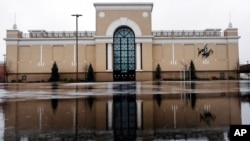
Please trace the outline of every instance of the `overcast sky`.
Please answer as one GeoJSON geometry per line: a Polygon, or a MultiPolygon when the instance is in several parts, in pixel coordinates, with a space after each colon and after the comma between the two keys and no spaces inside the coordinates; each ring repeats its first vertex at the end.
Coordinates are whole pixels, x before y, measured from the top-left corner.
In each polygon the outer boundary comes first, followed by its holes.
{"type": "Polygon", "coordinates": [[[152,30],[203,30],[207,28],[219,28],[223,30],[227,28],[230,20],[230,18],[234,28],[238,28],[239,34],[241,37],[239,41],[239,46],[240,64],[244,63],[248,60],[250,61],[249,53],[250,49],[250,0],[135,0],[61,0],[0,0],[0,7],[0,61],[3,61],[3,54],[5,54],[6,42],[2,39],[5,38],[7,29],[12,29],[14,22],[15,12],[16,14],[16,22],[18,29],[24,32],[28,32],[28,30],[41,29],[49,31],[75,31],[75,18],[70,15],[75,13],[82,14],[83,16],[79,18],[79,30],[95,31],[95,9],[92,3],[99,2],[150,2],[154,3],[152,15],[152,30]]]}

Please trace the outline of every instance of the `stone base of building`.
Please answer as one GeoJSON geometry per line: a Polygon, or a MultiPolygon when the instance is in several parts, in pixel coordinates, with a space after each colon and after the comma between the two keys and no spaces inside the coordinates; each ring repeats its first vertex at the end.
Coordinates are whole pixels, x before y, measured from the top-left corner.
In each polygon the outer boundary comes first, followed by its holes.
{"type": "MultiPolygon", "coordinates": [[[[7,78],[9,83],[10,82],[48,82],[51,74],[49,73],[21,73],[19,74],[9,74],[7,78]]],[[[235,71],[197,71],[196,74],[199,80],[222,80],[233,79],[237,79],[239,78],[239,74],[235,71]]],[[[163,80],[184,80],[184,79],[188,80],[190,74],[187,70],[186,72],[182,71],[177,72],[175,71],[171,72],[167,71],[169,72],[161,72],[162,81],[163,80]]],[[[154,75],[156,73],[149,71],[136,71],[136,81],[151,81],[155,80],[154,75]]],[[[113,73],[112,71],[108,72],[96,72],[95,75],[95,81],[100,82],[112,82],[113,80],[113,73]]],[[[76,74],[74,73],[60,73],[60,81],[67,82],[72,82],[76,81],[76,74]]],[[[86,78],[86,73],[82,73],[78,72],[78,79],[83,82],[86,78]]]]}
{"type": "MultiPolygon", "coordinates": [[[[239,79],[239,74],[235,71],[198,71],[197,73],[196,71],[197,79],[204,80],[222,80],[235,79],[239,79]]],[[[173,72],[162,72],[161,75],[163,80],[180,80],[189,79],[190,75],[189,71],[182,71],[176,72],[177,71],[173,72]]]]}

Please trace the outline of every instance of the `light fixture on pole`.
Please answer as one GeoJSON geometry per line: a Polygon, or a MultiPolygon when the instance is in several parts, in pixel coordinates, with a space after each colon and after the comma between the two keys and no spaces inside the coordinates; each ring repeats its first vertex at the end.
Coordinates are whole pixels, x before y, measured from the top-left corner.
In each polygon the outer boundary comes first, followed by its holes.
{"type": "Polygon", "coordinates": [[[76,17],[76,82],[78,82],[78,17],[83,16],[80,14],[73,14],[72,16],[76,17]]]}

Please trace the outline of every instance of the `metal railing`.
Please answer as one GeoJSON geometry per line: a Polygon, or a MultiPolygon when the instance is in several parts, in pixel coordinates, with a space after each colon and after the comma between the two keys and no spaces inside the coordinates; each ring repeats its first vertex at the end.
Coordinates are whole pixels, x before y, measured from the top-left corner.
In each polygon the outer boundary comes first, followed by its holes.
{"type": "Polygon", "coordinates": [[[216,37],[223,36],[222,31],[221,33],[221,29],[207,29],[205,30],[174,30],[164,31],[166,30],[158,31],[153,31],[152,34],[154,37],[208,37],[208,36],[212,37],[216,37]]]}
{"type": "MultiPolygon", "coordinates": [[[[153,31],[152,34],[155,37],[215,37],[224,36],[220,29],[207,29],[205,30],[167,30],[157,31],[153,31]]],[[[76,36],[76,35],[75,31],[51,31],[49,32],[41,30],[42,31],[29,31],[29,33],[23,33],[21,37],[22,38],[75,38],[76,36]]],[[[79,31],[78,33],[78,37],[82,38],[85,37],[94,37],[95,35],[95,31],[79,31]]]]}
{"type": "MultiPolygon", "coordinates": [[[[75,38],[76,36],[76,32],[74,31],[53,31],[49,32],[45,31],[29,31],[29,33],[23,33],[21,37],[22,38],[75,38]]],[[[88,37],[93,37],[95,36],[95,32],[93,31],[79,31],[78,33],[78,37],[86,37],[90,38],[88,37]]]]}

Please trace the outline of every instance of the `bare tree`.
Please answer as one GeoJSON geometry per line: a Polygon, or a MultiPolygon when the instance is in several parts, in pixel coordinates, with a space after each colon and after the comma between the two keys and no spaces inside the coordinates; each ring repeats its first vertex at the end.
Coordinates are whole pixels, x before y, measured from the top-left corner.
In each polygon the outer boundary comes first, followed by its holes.
{"type": "Polygon", "coordinates": [[[184,61],[179,61],[179,62],[183,67],[183,68],[185,71],[188,70],[188,63],[187,63],[184,61]]]}
{"type": "Polygon", "coordinates": [[[8,62],[4,65],[6,65],[5,68],[5,73],[4,71],[5,74],[4,75],[6,76],[6,80],[8,83],[8,77],[13,71],[12,70],[12,66],[13,64],[11,60],[7,61],[8,62]]]}
{"type": "Polygon", "coordinates": [[[184,70],[184,75],[183,77],[186,81],[187,76],[186,72],[188,69],[188,63],[187,63],[183,60],[184,61],[179,61],[181,65],[182,65],[184,70]]]}
{"type": "Polygon", "coordinates": [[[236,76],[238,80],[239,78],[240,68],[239,59],[235,64],[234,71],[236,72],[236,76]]]}

